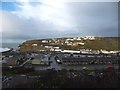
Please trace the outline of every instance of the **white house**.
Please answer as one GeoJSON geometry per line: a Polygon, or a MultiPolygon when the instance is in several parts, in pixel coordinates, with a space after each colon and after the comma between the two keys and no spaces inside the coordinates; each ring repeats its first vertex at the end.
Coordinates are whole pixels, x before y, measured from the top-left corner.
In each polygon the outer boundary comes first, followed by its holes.
{"type": "Polygon", "coordinates": [[[109,54],[118,53],[118,51],[112,51],[100,50],[101,52],[105,54],[109,54]]]}
{"type": "Polygon", "coordinates": [[[64,50],[60,52],[64,53],[80,53],[80,51],[68,50],[64,50]]]}
{"type": "Polygon", "coordinates": [[[48,41],[46,40],[42,40],[42,43],[48,43],[48,41]]]}
{"type": "Polygon", "coordinates": [[[77,38],[77,40],[81,40],[81,38],[77,38]]]}
{"type": "Polygon", "coordinates": [[[95,36],[87,36],[83,37],[84,40],[88,40],[87,39],[91,40],[95,40],[95,36]]]}
{"type": "Polygon", "coordinates": [[[37,46],[37,44],[32,44],[32,46],[37,46]]]}
{"type": "Polygon", "coordinates": [[[77,44],[84,45],[84,43],[80,42],[77,44]]]}

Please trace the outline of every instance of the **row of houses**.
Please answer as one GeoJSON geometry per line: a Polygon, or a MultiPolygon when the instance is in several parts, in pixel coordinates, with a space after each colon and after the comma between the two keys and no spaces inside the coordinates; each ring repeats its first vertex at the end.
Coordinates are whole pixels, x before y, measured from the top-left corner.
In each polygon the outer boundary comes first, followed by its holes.
{"type": "Polygon", "coordinates": [[[82,45],[86,44],[81,41],[82,40],[95,40],[95,37],[93,36],[86,36],[84,37],[79,37],[68,39],[65,40],[65,44],[69,45],[70,46],[82,45]],[[74,42],[72,41],[76,40],[76,42],[74,42]],[[78,42],[77,43],[77,41],[78,41],[78,42]]]}
{"type": "MultiPolygon", "coordinates": [[[[64,45],[62,44],[73,45],[84,45],[84,43],[82,42],[80,42],[82,40],[95,40],[95,36],[87,36],[83,37],[77,37],[64,39],[58,39],[46,40],[42,40],[42,43],[50,43],[57,44],[61,44],[64,45]],[[75,40],[79,41],[79,42],[72,42],[75,40]]],[[[35,44],[35,46],[36,46],[36,45],[35,44]]]]}
{"type": "Polygon", "coordinates": [[[59,54],[58,58],[59,56],[59,61],[60,59],[63,64],[72,65],[80,65],[81,64],[82,65],[87,64],[85,65],[92,64],[118,64],[118,57],[117,57],[113,55],[106,55],[108,56],[104,55],[99,55],[101,54],[95,55],[89,55],[91,54],[85,55],[87,54],[83,55],[77,53],[75,54],[69,54],[71,53],[67,54],[69,53],[65,53],[63,54],[59,54]]]}
{"type": "Polygon", "coordinates": [[[95,40],[95,36],[86,36],[81,38],[85,39],[83,40],[95,40]]]}
{"type": "Polygon", "coordinates": [[[66,41],[70,41],[79,40],[83,40],[81,39],[86,40],[95,40],[95,36],[87,36],[83,37],[78,37],[70,38],[66,39],[66,41]]]}
{"type": "Polygon", "coordinates": [[[73,42],[75,43],[71,42],[65,42],[66,45],[70,46],[83,45],[85,44],[82,42],[73,42]]]}
{"type": "Polygon", "coordinates": [[[102,54],[100,53],[107,54],[115,54],[120,53],[120,51],[112,51],[100,50],[96,50],[82,49],[78,50],[80,51],[70,50],[62,50],[58,48],[60,47],[55,48],[51,49],[51,51],[58,51],[62,53],[74,53],[87,54],[102,54]]]}
{"type": "Polygon", "coordinates": [[[118,64],[118,60],[117,59],[105,58],[95,59],[97,58],[73,58],[69,57],[71,58],[62,58],[62,63],[64,64],[68,64],[72,65],[73,64],[75,65],[80,64],[82,65],[87,64],[85,65],[92,64],[100,64],[98,65],[103,64],[118,64]]]}

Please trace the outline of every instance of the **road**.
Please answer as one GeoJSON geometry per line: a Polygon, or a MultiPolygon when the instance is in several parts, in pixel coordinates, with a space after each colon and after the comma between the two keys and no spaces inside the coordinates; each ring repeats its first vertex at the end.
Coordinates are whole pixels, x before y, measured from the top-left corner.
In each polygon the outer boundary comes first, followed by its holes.
{"type": "Polygon", "coordinates": [[[51,66],[34,66],[35,70],[43,70],[52,69],[53,68],[57,70],[61,70],[62,69],[61,66],[61,64],[60,66],[57,62],[56,64],[55,57],[56,56],[51,56],[50,60],[53,62],[49,65],[51,66]]]}
{"type": "Polygon", "coordinates": [[[55,56],[53,56],[50,58],[52,62],[50,66],[50,68],[55,68],[57,70],[61,70],[62,69],[61,65],[56,62],[55,60],[55,56]]]}
{"type": "Polygon", "coordinates": [[[30,57],[29,59],[20,65],[21,66],[22,66],[28,62],[30,61],[30,57]]]}

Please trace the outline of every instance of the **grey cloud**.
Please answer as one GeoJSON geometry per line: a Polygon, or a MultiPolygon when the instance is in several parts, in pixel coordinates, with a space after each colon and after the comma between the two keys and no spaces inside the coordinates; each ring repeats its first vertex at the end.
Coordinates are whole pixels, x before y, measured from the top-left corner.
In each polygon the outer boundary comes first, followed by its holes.
{"type": "Polygon", "coordinates": [[[74,18],[78,25],[78,29],[81,31],[83,30],[84,33],[86,33],[86,35],[91,34],[97,36],[116,36],[118,32],[118,3],[116,2],[111,2],[107,3],[103,2],[99,3],[101,2],[87,3],[77,3],[73,2],[75,3],[69,3],[71,15],[75,17],[72,18],[74,18]],[[106,31],[110,33],[109,34],[107,33],[103,33],[105,32],[106,32],[106,31]],[[114,34],[113,32],[114,30],[114,34]]]}
{"type": "Polygon", "coordinates": [[[46,22],[41,21],[34,18],[26,19],[19,18],[19,17],[9,12],[5,11],[2,14],[4,15],[2,16],[7,15],[3,20],[7,18],[7,20],[2,22],[5,27],[4,26],[2,33],[2,39],[5,40],[10,40],[16,41],[34,39],[48,38],[61,37],[84,36],[88,35],[101,36],[117,36],[118,34],[118,8],[117,3],[96,3],[78,3],[74,2],[76,3],[69,3],[67,4],[67,8],[72,20],[77,26],[77,27],[69,29],[70,30],[56,30],[58,29],[57,26],[53,25],[52,23],[46,22]],[[12,26],[9,26],[9,21],[12,26]]]}

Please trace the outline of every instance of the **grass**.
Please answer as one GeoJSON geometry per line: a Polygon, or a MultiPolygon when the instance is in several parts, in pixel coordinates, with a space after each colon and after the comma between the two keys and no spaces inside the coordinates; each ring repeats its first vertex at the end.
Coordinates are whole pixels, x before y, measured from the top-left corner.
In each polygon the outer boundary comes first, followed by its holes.
{"type": "MultiPolygon", "coordinates": [[[[86,45],[82,45],[70,46],[63,44],[65,45],[58,44],[58,46],[62,49],[69,49],[73,50],[86,49],[101,50],[101,49],[110,51],[111,50],[119,50],[118,45],[119,41],[118,43],[118,38],[116,37],[96,37],[96,39],[94,40],[81,40],[81,41],[82,42],[86,45]]],[[[40,41],[42,40],[30,40],[32,41],[27,41],[23,43],[20,47],[20,51],[26,52],[27,51],[33,51],[46,50],[50,50],[48,49],[47,49],[42,46],[40,46],[44,44],[40,41]],[[36,43],[39,45],[36,47],[30,46],[35,43],[36,43]]],[[[64,42],[66,39],[67,38],[63,38],[61,42],[64,42]]],[[[75,40],[75,41],[72,42],[81,42],[79,41],[75,40]]],[[[45,44],[48,45],[50,45],[50,43],[45,44]]]]}

